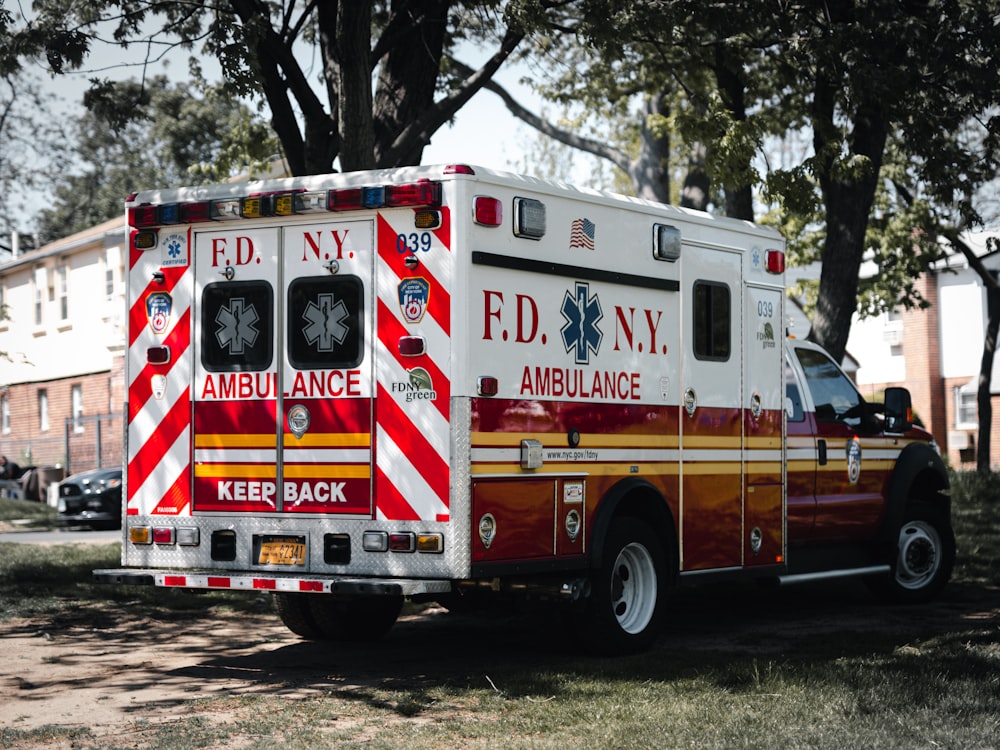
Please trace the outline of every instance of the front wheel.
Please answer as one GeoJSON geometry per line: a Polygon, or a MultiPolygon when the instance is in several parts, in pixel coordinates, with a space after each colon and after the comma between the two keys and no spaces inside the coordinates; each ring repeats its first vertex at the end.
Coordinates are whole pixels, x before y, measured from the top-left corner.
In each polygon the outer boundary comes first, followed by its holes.
{"type": "Polygon", "coordinates": [[[594,577],[591,594],[575,621],[577,631],[587,649],[595,653],[614,654],[631,653],[647,649],[652,645],[659,631],[666,591],[666,559],[660,539],[646,524],[634,518],[620,518],[613,522],[608,534],[602,565],[594,577]]]}
{"type": "Polygon", "coordinates": [[[895,559],[889,577],[876,580],[876,587],[895,601],[903,603],[915,603],[927,601],[940,592],[950,578],[956,553],[956,545],[953,531],[947,516],[936,509],[923,505],[914,505],[909,508],[899,531],[895,559]]]}

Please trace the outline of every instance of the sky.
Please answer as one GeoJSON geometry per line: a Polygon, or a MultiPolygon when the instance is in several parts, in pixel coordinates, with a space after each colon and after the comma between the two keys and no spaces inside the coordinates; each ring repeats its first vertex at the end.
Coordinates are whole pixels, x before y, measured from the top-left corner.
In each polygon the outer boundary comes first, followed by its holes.
{"type": "MultiPolygon", "coordinates": [[[[535,131],[515,118],[496,95],[484,90],[476,94],[457,114],[451,123],[439,129],[424,152],[423,164],[463,163],[507,171],[517,171],[523,165],[525,152],[537,137],[535,131]]],[[[84,70],[52,77],[41,66],[34,72],[43,87],[58,97],[57,110],[52,116],[71,117],[82,110],[82,96],[91,77],[105,77],[116,79],[138,78],[142,73],[141,59],[145,49],[139,44],[124,51],[118,47],[95,45],[84,70]]],[[[519,81],[526,71],[522,68],[504,66],[494,78],[537,109],[542,100],[519,81]]],[[[146,67],[146,76],[165,74],[177,80],[188,80],[187,51],[146,67]]],[[[43,204],[44,195],[32,198],[21,222],[22,227],[32,228],[31,213],[43,204]]],[[[475,65],[477,58],[485,58],[485,54],[473,48],[460,55],[469,65],[475,65]]],[[[212,60],[202,61],[206,77],[210,80],[219,76],[217,65],[212,60]]]]}

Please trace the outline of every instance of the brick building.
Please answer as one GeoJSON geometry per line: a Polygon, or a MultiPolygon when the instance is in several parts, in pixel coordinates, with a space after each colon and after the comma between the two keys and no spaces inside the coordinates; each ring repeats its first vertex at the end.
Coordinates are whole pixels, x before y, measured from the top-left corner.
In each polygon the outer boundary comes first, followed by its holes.
{"type": "Polygon", "coordinates": [[[60,466],[72,472],[103,466],[120,465],[122,457],[122,410],[124,402],[124,264],[126,259],[124,221],[116,219],[27,253],[15,252],[0,263],[0,295],[7,317],[0,322],[0,372],[0,453],[21,465],[60,466]]]}
{"type": "MultiPolygon", "coordinates": [[[[978,433],[977,396],[979,373],[988,318],[986,290],[982,280],[961,254],[954,254],[917,281],[917,289],[932,305],[925,310],[900,311],[854,322],[847,347],[860,364],[855,380],[866,395],[879,394],[888,385],[903,385],[911,391],[916,415],[935,437],[949,465],[955,468],[975,468],[978,433]]],[[[1000,470],[1000,356],[996,356],[991,377],[992,410],[991,463],[993,470],[1000,470]]],[[[1000,253],[987,253],[987,240],[996,233],[979,233],[965,238],[994,276],[1000,270],[1000,253]]]]}

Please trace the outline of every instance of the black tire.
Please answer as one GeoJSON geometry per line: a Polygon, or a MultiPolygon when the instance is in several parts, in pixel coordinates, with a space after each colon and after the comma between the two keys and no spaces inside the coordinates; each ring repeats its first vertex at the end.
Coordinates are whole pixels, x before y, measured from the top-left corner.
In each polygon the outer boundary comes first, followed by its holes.
{"type": "Polygon", "coordinates": [[[316,623],[311,611],[309,599],[319,598],[315,595],[292,593],[273,593],[273,599],[276,610],[283,624],[292,632],[307,640],[322,640],[324,636],[323,632],[316,623]]]}
{"type": "Polygon", "coordinates": [[[309,607],[313,621],[325,639],[336,641],[374,641],[383,637],[395,623],[402,607],[403,596],[381,596],[353,599],[339,599],[327,596],[310,596],[309,607]]]}
{"type": "Polygon", "coordinates": [[[584,645],[591,653],[613,655],[639,652],[651,648],[659,632],[665,604],[668,578],[666,558],[661,541],[649,526],[636,518],[624,517],[612,521],[602,556],[602,566],[593,576],[591,593],[574,619],[577,631],[584,645]]]}
{"type": "Polygon", "coordinates": [[[908,507],[898,534],[894,560],[891,561],[892,571],[888,576],[878,577],[870,582],[876,591],[899,603],[918,603],[927,601],[937,595],[947,583],[952,573],[956,552],[955,537],[948,517],[942,512],[928,505],[915,503],[908,507]]]}

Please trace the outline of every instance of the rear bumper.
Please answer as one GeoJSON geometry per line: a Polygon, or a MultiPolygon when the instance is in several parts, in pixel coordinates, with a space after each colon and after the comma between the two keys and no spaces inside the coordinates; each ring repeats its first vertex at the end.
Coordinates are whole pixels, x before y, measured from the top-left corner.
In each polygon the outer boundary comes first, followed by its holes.
{"type": "Polygon", "coordinates": [[[205,572],[192,573],[172,570],[126,569],[99,569],[93,571],[93,582],[116,585],[136,585],[217,590],[266,591],[293,593],[323,593],[346,597],[375,596],[410,596],[447,593],[453,589],[449,580],[320,576],[303,576],[292,574],[205,572]]]}

